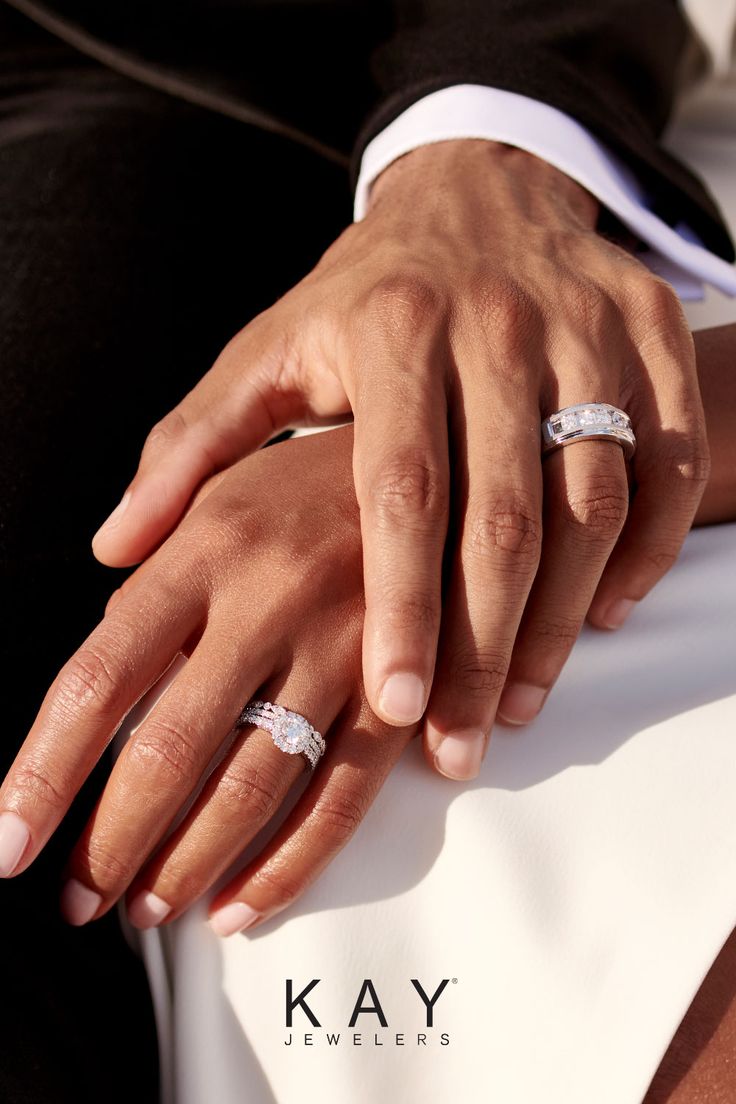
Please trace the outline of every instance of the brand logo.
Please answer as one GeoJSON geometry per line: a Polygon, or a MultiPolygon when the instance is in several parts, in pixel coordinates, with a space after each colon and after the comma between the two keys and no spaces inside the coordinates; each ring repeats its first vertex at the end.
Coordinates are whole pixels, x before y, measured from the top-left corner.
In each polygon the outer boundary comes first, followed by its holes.
{"type": "MultiPolygon", "coordinates": [[[[395,1026],[390,1024],[374,983],[370,978],[365,978],[360,987],[346,1023],[346,1030],[324,1031],[321,1035],[310,1030],[299,1035],[290,1031],[285,1040],[285,1046],[292,1046],[296,1041],[312,1047],[321,1038],[328,1046],[351,1045],[407,1045],[407,1040],[418,1046],[428,1046],[435,1042],[443,1046],[449,1045],[450,1039],[448,1032],[441,1032],[437,1038],[436,1007],[451,980],[455,984],[457,979],[443,978],[430,994],[432,986],[426,987],[416,978],[408,979],[416,994],[426,1030],[409,1035],[406,1031],[396,1031],[395,1026]],[[379,1026],[384,1029],[395,1028],[389,1034],[374,1031],[370,1039],[366,1038],[363,1028],[379,1026]],[[360,1031],[351,1030],[360,1026],[360,1031]],[[364,1020],[360,1017],[373,1018],[364,1020]]],[[[322,979],[313,979],[296,993],[293,979],[285,979],[285,1025],[288,1030],[294,1027],[295,1013],[304,1023],[304,1017],[313,1028],[323,1028],[322,1024],[315,1011],[316,988],[322,979]]]]}

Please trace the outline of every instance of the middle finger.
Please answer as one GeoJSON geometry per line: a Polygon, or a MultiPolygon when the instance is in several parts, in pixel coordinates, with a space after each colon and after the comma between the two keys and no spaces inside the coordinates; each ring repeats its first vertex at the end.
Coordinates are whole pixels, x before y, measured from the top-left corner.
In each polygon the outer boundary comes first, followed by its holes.
{"type": "Polygon", "coordinates": [[[498,717],[510,724],[526,724],[536,716],[560,673],[579,634],[598,582],[626,519],[628,504],[628,488],[623,451],[618,443],[599,440],[576,443],[555,451],[545,461],[544,536],[541,562],[517,636],[505,688],[499,704],[498,717]]]}

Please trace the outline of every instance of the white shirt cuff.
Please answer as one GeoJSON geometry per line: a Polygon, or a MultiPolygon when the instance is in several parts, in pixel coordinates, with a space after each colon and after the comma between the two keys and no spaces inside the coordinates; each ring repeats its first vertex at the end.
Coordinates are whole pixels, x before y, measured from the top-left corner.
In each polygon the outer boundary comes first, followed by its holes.
{"type": "Polygon", "coordinates": [[[578,122],[556,108],[517,93],[481,85],[465,84],[446,87],[416,101],[369,142],[363,154],[354,200],[354,221],[360,221],[366,215],[370,185],[391,162],[421,145],[450,139],[481,138],[502,142],[527,151],[547,161],[586,188],[650,249],[638,256],[645,265],[671,283],[683,300],[701,299],[705,282],[729,295],[736,296],[736,268],[706,249],[693,230],[683,222],[673,229],[648,208],[646,193],[630,168],[578,122]]]}

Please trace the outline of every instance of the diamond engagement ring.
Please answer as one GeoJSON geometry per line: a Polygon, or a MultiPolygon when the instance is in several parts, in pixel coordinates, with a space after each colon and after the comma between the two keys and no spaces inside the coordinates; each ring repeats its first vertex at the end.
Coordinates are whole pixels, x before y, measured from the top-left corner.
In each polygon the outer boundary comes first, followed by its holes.
{"type": "Polygon", "coordinates": [[[270,732],[275,745],[288,754],[303,754],[313,770],[325,749],[325,742],[323,738],[304,717],[277,704],[255,700],[248,703],[239,716],[236,726],[252,725],[270,732]]]}
{"type": "Polygon", "coordinates": [[[621,445],[628,460],[633,455],[636,448],[636,439],[631,426],[631,420],[623,410],[606,403],[584,403],[567,407],[544,419],[542,423],[542,452],[543,456],[562,446],[581,440],[613,440],[621,445]]]}

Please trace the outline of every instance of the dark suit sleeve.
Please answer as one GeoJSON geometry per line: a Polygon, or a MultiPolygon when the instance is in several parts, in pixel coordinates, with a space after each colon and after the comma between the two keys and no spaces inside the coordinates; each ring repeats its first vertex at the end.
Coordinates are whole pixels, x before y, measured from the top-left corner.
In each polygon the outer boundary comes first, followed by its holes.
{"type": "Polygon", "coordinates": [[[674,103],[690,31],[676,0],[400,0],[394,4],[394,33],[377,48],[370,61],[376,90],[375,105],[360,129],[351,160],[351,180],[355,187],[363,151],[369,140],[413,102],[439,88],[462,83],[482,84],[516,92],[552,105],[576,119],[629,163],[651,196],[655,210],[670,225],[686,220],[713,251],[732,261],[733,246],[716,205],[700,181],[661,147],[659,140],[674,103]]]}

